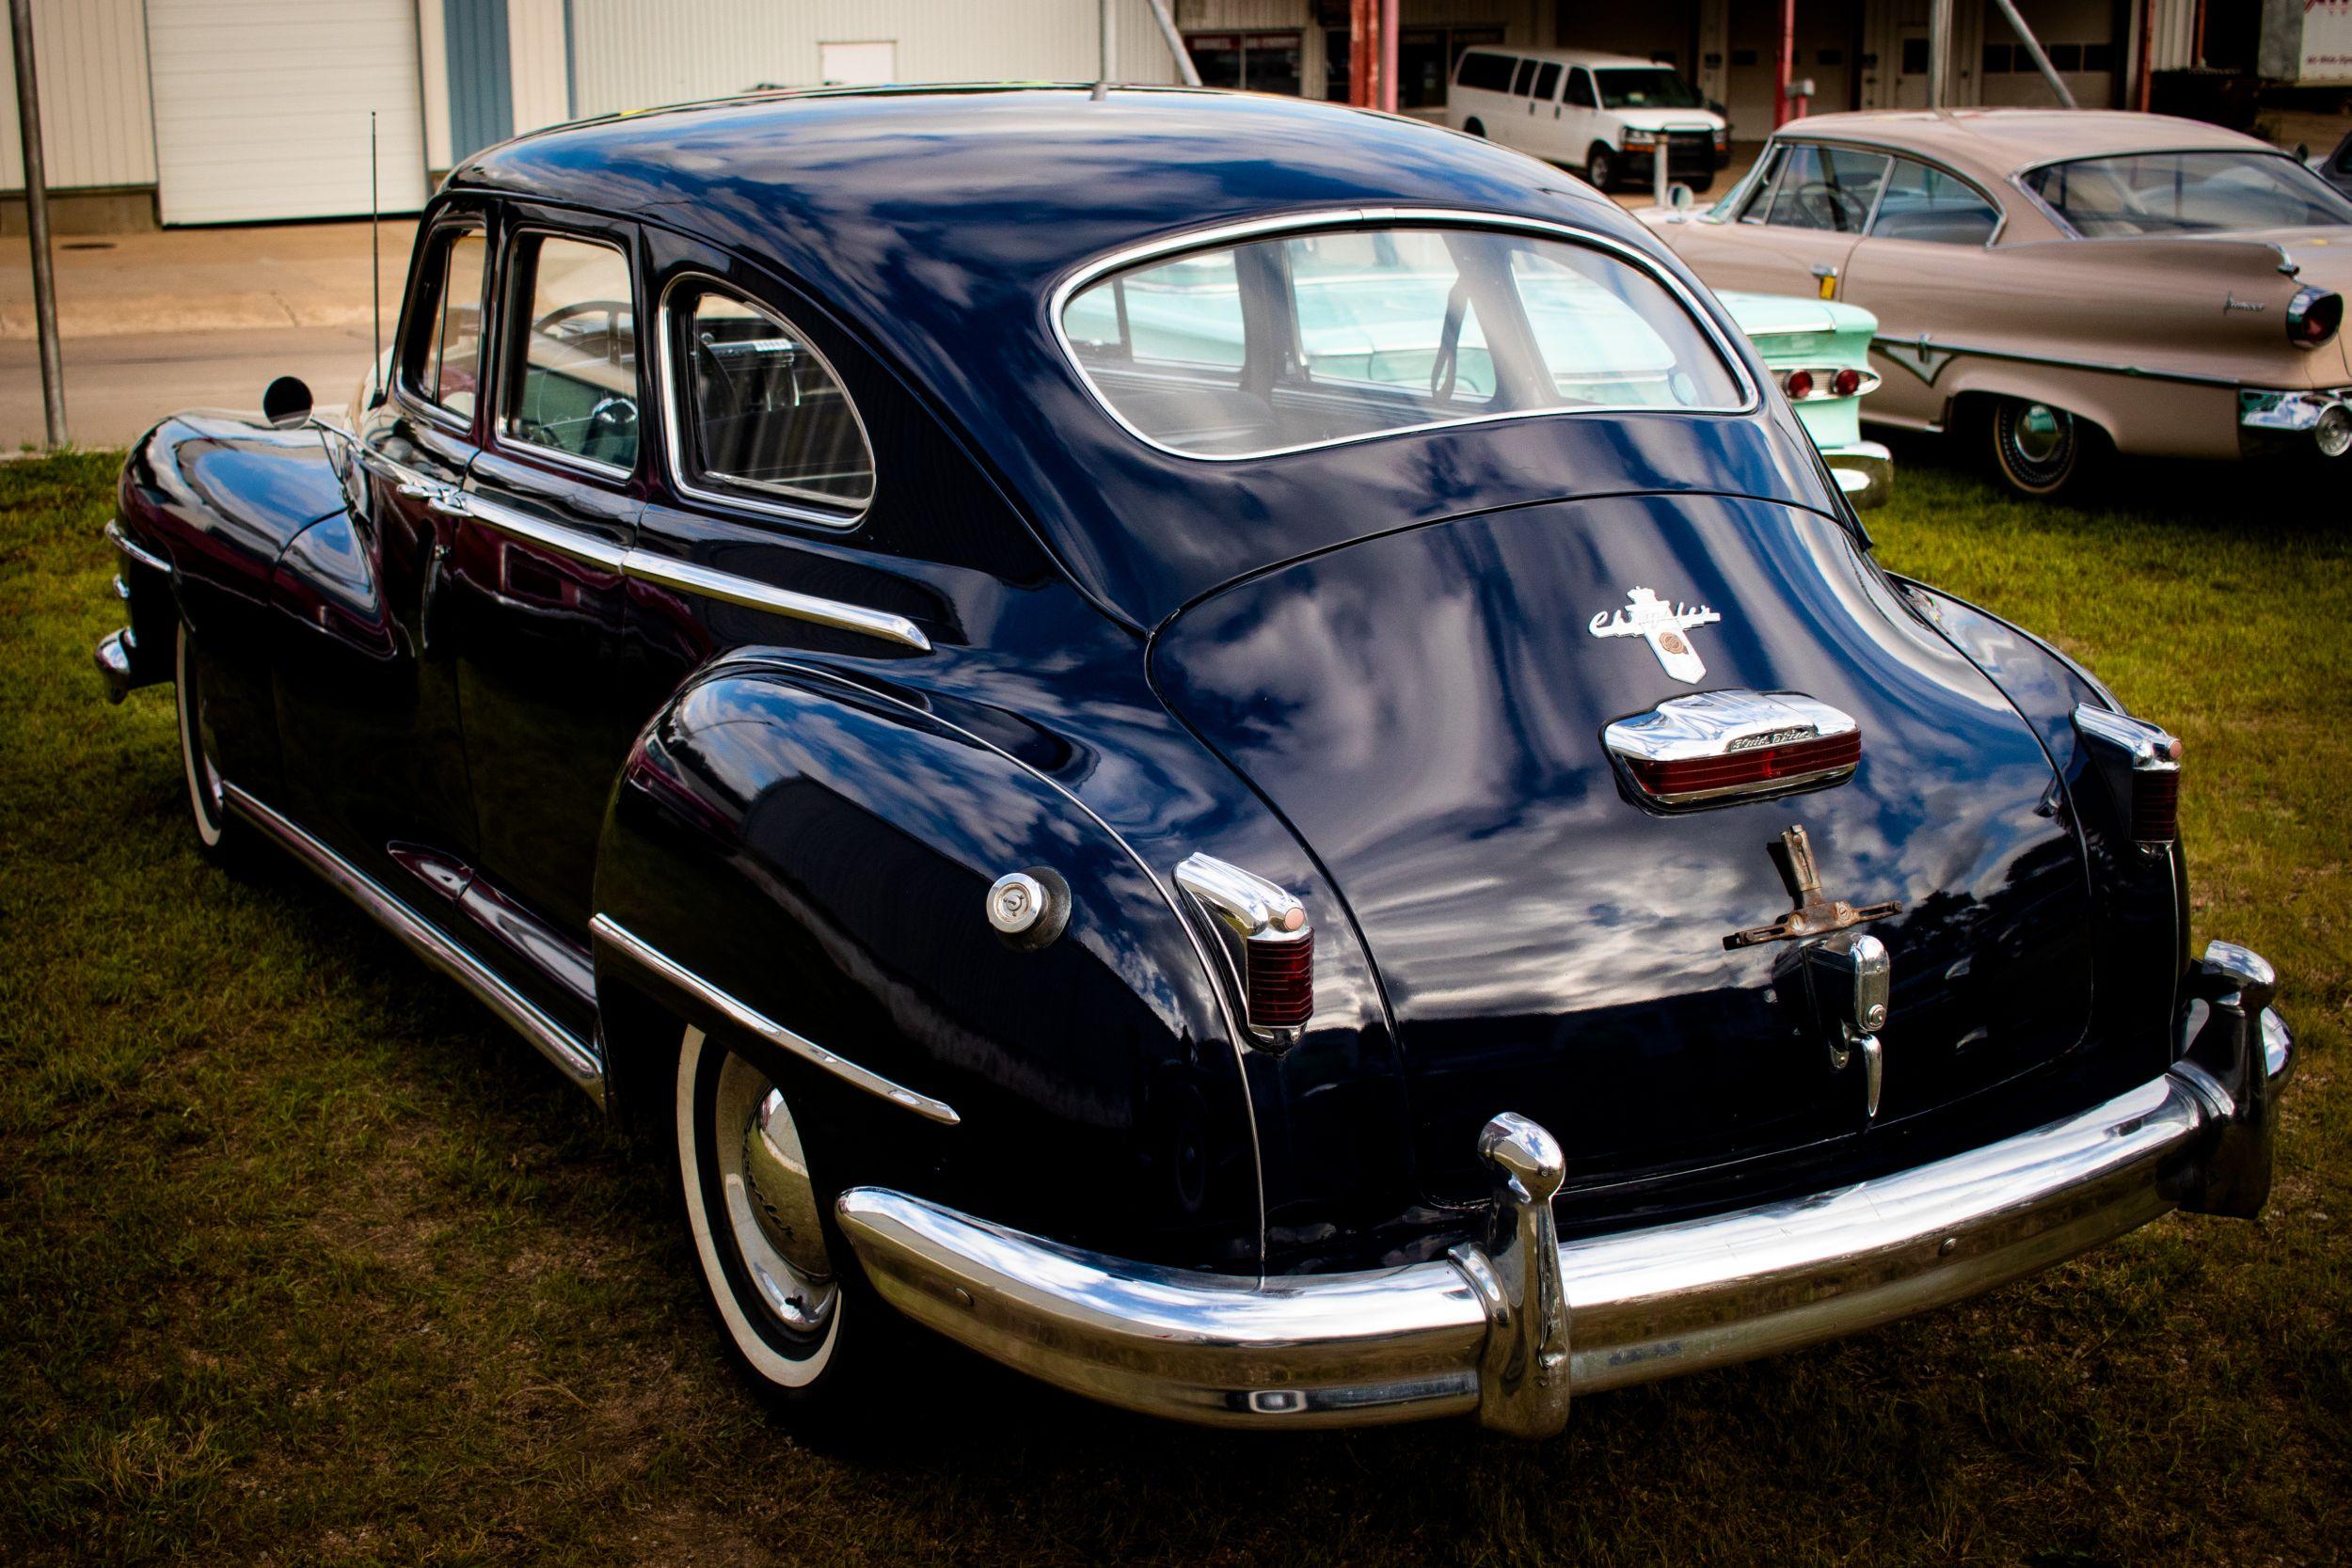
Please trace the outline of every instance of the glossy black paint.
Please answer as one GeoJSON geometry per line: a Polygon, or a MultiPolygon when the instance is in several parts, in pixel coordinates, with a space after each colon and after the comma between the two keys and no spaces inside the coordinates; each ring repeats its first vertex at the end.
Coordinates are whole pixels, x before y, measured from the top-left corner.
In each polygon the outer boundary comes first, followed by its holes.
{"type": "Polygon", "coordinates": [[[1578,1161],[1563,1227],[1589,1229],[1851,1179],[2045,1119],[2169,1061],[2181,963],[2176,855],[2156,865],[2119,840],[2065,720],[2085,686],[2058,657],[1985,615],[1881,574],[1786,404],[1731,416],[1566,415],[1431,431],[1239,464],[1173,458],[1126,436],[1092,401],[1051,338],[1046,307],[1058,281],[1101,255],[1183,229],[1350,205],[1475,208],[1543,218],[1674,263],[1616,209],[1554,171],[1466,136],[1316,105],[1196,93],[1005,91],[775,97],[561,129],[476,157],[427,214],[395,355],[407,367],[429,312],[435,226],[476,224],[489,234],[492,342],[478,407],[450,418],[404,385],[357,415],[357,451],[330,436],[190,415],[159,425],[125,467],[125,527],[174,563],[167,590],[222,664],[223,770],[326,839],[604,1053],[613,1109],[659,1133],[683,1003],[591,941],[600,911],[795,1031],[957,1108],[943,1129],[809,1069],[780,1063],[822,1188],[879,1180],[1124,1255],[1248,1272],[1431,1256],[1476,1223],[1475,1126],[1502,1108],[1551,1121],[1578,1161]],[[696,499],[675,482],[655,343],[665,291],[687,276],[720,281],[790,322],[838,372],[873,442],[879,484],[862,517],[783,515],[696,499]],[[1637,584],[1717,605],[1726,623],[1695,633],[1713,684],[1804,689],[1862,718],[1866,762],[1850,784],[1772,802],[1661,817],[1618,792],[1597,730],[1677,691],[1638,641],[1594,641],[1581,628],[1637,584]],[[524,226],[609,239],[633,261],[641,439],[629,472],[584,470],[494,430],[511,291],[505,239],[524,226]],[[1873,1130],[1773,977],[1780,951],[1724,952],[1719,937],[1788,907],[1765,846],[1790,821],[1809,827],[1843,897],[1900,899],[1886,1114],[1873,1130]],[[1316,1014],[1285,1053],[1242,1046],[1171,868],[1196,849],[1245,865],[1299,895],[1317,932],[1316,1014]],[[909,617],[928,652],[663,586],[627,562],[684,564],[909,617]],[[984,923],[980,895],[997,874],[1050,865],[1076,895],[1070,930],[1040,953],[1009,947],[984,923]],[[489,509],[432,505],[442,485],[489,509]]]}

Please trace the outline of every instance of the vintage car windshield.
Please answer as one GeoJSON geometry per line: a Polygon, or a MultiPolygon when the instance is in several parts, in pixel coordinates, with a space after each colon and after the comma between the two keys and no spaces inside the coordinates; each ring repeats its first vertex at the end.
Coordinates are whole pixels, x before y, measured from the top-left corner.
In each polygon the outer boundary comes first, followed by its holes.
{"type": "Polygon", "coordinates": [[[1704,109],[1705,99],[1673,69],[1660,68],[1600,69],[1596,71],[1604,106],[1609,109],[1642,108],[1704,109]]]}
{"type": "Polygon", "coordinates": [[[2352,204],[2302,165],[2283,155],[2213,150],[2150,153],[2096,158],[2043,166],[2025,173],[2023,183],[2085,237],[2156,235],[2352,224],[2352,204]]]}
{"type": "Polygon", "coordinates": [[[1140,436],[1183,453],[1214,456],[1259,455],[1474,419],[1594,408],[1730,411],[1745,404],[1741,385],[1691,309],[1646,270],[1593,247],[1523,234],[1481,230],[1398,226],[1351,228],[1268,238],[1142,262],[1092,282],[1068,300],[1060,323],[1083,373],[1106,404],[1140,436]]]}

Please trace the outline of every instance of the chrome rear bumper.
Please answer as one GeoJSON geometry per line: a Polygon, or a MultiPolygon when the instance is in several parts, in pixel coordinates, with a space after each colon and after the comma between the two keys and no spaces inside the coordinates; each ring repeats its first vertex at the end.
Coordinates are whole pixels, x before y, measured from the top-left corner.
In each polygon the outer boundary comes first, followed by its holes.
{"type": "Polygon", "coordinates": [[[1893,461],[1890,450],[1882,443],[1865,440],[1839,447],[1820,449],[1837,484],[1857,511],[1882,506],[1892,497],[1893,461]]]}
{"type": "Polygon", "coordinates": [[[2255,956],[2218,944],[2192,976],[2192,1038],[2183,1061],[2164,1076],[2082,1113],[1961,1155],[1837,1190],[1692,1222],[1559,1243],[1549,1210],[1561,1164],[1549,1136],[1521,1117],[1499,1117],[1480,1144],[1499,1180],[1486,1244],[1456,1247],[1448,1258],[1378,1272],[1248,1279],[1142,1264],[1062,1246],[898,1192],[860,1187],[840,1196],[837,1219],[876,1290],[903,1313],[972,1348],[1064,1388],[1149,1414],[1228,1426],[1361,1425],[1476,1412],[1488,1427],[1541,1436],[1564,1426],[1570,1397],[1798,1348],[1972,1295],[2059,1261],[2180,1207],[2227,1213],[2257,1212],[2268,1189],[2272,1096],[2293,1070],[2293,1038],[2267,1005],[2275,982],[2255,956]]]}

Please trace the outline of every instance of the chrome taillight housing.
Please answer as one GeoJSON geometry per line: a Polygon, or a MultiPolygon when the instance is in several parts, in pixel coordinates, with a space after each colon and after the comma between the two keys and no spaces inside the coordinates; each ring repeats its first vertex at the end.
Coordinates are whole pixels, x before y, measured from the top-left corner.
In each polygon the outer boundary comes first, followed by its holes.
{"type": "Polygon", "coordinates": [[[1176,866],[1175,882],[1206,918],[1243,1008],[1243,1022],[1256,1044],[1280,1049],[1295,1042],[1313,1013],[1313,931],[1300,901],[1281,887],[1235,865],[1197,852],[1176,866]]]}
{"type": "Polygon", "coordinates": [[[2112,709],[2083,703],[2074,709],[2074,723],[2097,758],[2132,839],[2144,853],[2162,854],[2177,842],[2181,742],[2159,726],[2112,709]]]}
{"type": "Polygon", "coordinates": [[[2301,348],[2311,349],[2319,347],[2330,341],[2341,327],[2344,314],[2344,298],[2334,292],[2308,286],[2299,290],[2290,301],[2284,318],[2285,329],[2291,342],[2301,348]]]}
{"type": "Polygon", "coordinates": [[[1780,385],[1786,396],[1792,402],[1855,397],[1874,390],[1882,379],[1874,372],[1851,366],[1818,365],[1789,368],[1781,372],[1780,385]]]}
{"type": "Polygon", "coordinates": [[[1668,700],[1647,713],[1610,724],[1603,733],[1603,742],[1641,797],[1660,806],[1685,808],[1787,793],[1842,781],[1857,768],[1863,751],[1862,734],[1851,716],[1800,693],[1721,690],[1668,700]]]}

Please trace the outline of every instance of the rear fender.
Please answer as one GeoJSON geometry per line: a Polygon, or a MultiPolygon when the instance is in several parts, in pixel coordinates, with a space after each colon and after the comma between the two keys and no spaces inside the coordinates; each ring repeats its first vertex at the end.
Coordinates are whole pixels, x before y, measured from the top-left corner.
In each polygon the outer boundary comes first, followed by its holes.
{"type": "Polygon", "coordinates": [[[612,1105],[628,1126],[664,1137],[679,1020],[746,1034],[708,999],[632,958],[612,926],[732,999],[831,1053],[952,1109],[951,1126],[780,1050],[768,1053],[807,1137],[820,1198],[868,1182],[928,1193],[1017,1227],[1153,1260],[1231,1268],[1257,1262],[1262,1220],[1255,1137],[1233,1042],[1194,936],[1128,847],[1066,793],[1000,750],[903,702],[789,663],[740,654],[706,669],[644,731],[615,792],[599,852],[597,974],[612,1105]],[[1057,873],[1071,893],[1068,927],[1050,944],[1028,950],[997,934],[984,915],[984,895],[998,876],[1036,866],[1057,873]]]}

